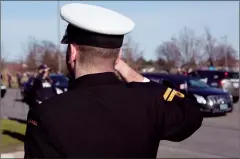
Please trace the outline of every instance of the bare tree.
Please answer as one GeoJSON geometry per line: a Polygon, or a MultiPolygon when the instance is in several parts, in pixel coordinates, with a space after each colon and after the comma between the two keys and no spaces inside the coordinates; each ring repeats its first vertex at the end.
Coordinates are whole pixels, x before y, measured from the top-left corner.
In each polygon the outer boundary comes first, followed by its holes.
{"type": "Polygon", "coordinates": [[[226,36],[223,38],[223,42],[219,43],[217,39],[213,37],[211,33],[209,28],[205,28],[204,36],[196,36],[193,30],[186,27],[182,29],[177,37],[173,37],[170,41],[162,43],[156,50],[158,57],[157,64],[164,66],[168,71],[172,67],[180,66],[186,69],[193,68],[193,69],[199,66],[208,66],[214,63],[217,65],[229,67],[235,66],[236,61],[239,57],[236,51],[232,46],[228,44],[226,36]]]}
{"type": "Polygon", "coordinates": [[[128,37],[127,42],[123,44],[122,55],[122,56],[126,62],[130,65],[133,65],[131,64],[135,62],[134,61],[133,49],[131,45],[132,45],[132,41],[131,37],[128,37]]]}
{"type": "Polygon", "coordinates": [[[49,41],[41,41],[40,46],[41,46],[42,54],[41,59],[41,63],[48,65],[54,72],[57,72],[58,68],[58,56],[59,52],[57,46],[51,42],[49,41]]]}
{"type": "Polygon", "coordinates": [[[178,47],[174,41],[168,41],[161,44],[161,45],[157,47],[156,52],[158,59],[157,61],[158,65],[164,69],[169,72],[171,68],[177,67],[180,63],[181,55],[180,51],[178,47]]]}
{"type": "Polygon", "coordinates": [[[214,54],[216,55],[215,64],[218,66],[224,67],[224,66],[228,68],[234,67],[237,62],[239,57],[238,56],[237,51],[230,45],[226,43],[224,44],[218,44],[214,49],[214,54]]]}
{"type": "Polygon", "coordinates": [[[158,63],[162,65],[164,64],[165,69],[168,71],[173,67],[179,66],[187,68],[187,69],[191,67],[192,68],[196,67],[198,63],[200,63],[204,58],[204,56],[202,38],[200,37],[195,36],[194,31],[190,29],[185,27],[185,28],[181,30],[178,37],[176,38],[172,37],[170,41],[166,42],[165,42],[158,47],[156,51],[159,59],[158,63]]]}
{"type": "Polygon", "coordinates": [[[0,68],[1,72],[3,68],[4,69],[6,65],[6,62],[4,58],[1,58],[0,63],[0,68]]]}
{"type": "Polygon", "coordinates": [[[199,63],[203,60],[204,54],[202,47],[203,47],[202,40],[202,38],[195,36],[194,31],[190,29],[185,27],[184,29],[180,31],[178,38],[172,38],[172,39],[178,47],[181,53],[181,59],[182,65],[187,66],[190,64],[194,66],[199,63]]]}
{"type": "Polygon", "coordinates": [[[4,54],[5,56],[5,52],[2,42],[1,43],[1,52],[0,56],[1,54],[0,61],[0,70],[3,71],[1,70],[5,68],[5,62],[6,64],[5,58],[4,54]]]}
{"type": "Polygon", "coordinates": [[[54,72],[56,72],[58,71],[58,67],[59,61],[57,60],[59,55],[63,62],[64,57],[62,52],[58,49],[56,45],[50,41],[45,40],[39,41],[38,41],[34,38],[30,38],[28,46],[28,52],[27,57],[25,62],[28,66],[28,68],[32,71],[36,69],[40,64],[45,64],[49,66],[54,72]]]}
{"type": "Polygon", "coordinates": [[[33,37],[29,37],[28,43],[28,47],[27,54],[25,62],[28,67],[29,71],[35,71],[38,66],[40,63],[40,55],[41,49],[37,40],[33,37]]]}
{"type": "Polygon", "coordinates": [[[213,37],[211,33],[209,28],[205,28],[204,44],[204,56],[205,54],[207,58],[207,62],[211,65],[213,65],[213,62],[216,60],[217,56],[216,52],[214,52],[217,42],[216,38],[213,37]]]}
{"type": "Polygon", "coordinates": [[[132,38],[130,37],[128,37],[127,42],[123,44],[123,51],[122,49],[123,54],[123,58],[126,62],[127,63],[133,68],[137,70],[139,70],[141,67],[141,63],[138,59],[142,57],[143,52],[139,50],[139,45],[133,42],[132,38]]]}

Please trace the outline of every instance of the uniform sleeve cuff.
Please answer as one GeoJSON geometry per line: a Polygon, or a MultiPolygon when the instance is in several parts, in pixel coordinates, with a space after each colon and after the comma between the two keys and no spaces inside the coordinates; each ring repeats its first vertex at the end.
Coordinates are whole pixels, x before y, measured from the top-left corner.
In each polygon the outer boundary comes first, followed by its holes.
{"type": "Polygon", "coordinates": [[[150,80],[148,78],[144,77],[143,82],[150,82],[150,80]]]}

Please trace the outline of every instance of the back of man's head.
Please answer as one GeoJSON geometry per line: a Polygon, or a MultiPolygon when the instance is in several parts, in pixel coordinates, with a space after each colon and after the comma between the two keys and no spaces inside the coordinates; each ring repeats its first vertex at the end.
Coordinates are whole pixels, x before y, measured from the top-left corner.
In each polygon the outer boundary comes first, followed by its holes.
{"type": "Polygon", "coordinates": [[[91,46],[83,45],[78,45],[78,57],[77,59],[80,67],[89,68],[100,68],[113,69],[116,61],[119,55],[120,49],[121,48],[113,48],[115,49],[107,48],[103,48],[91,46]]]}
{"type": "Polygon", "coordinates": [[[121,14],[111,10],[98,6],[89,5],[87,4],[74,3],[70,4],[67,4],[61,7],[60,15],[62,19],[69,23],[66,29],[65,35],[63,37],[61,41],[62,44],[68,44],[68,49],[66,58],[67,66],[72,77],[76,78],[85,74],[90,74],[104,72],[110,72],[114,71],[114,67],[115,63],[119,56],[120,50],[122,46],[125,35],[129,33],[133,30],[135,25],[133,21],[125,16],[121,14]],[[87,17],[81,15],[88,15],[88,19],[87,17]]]}

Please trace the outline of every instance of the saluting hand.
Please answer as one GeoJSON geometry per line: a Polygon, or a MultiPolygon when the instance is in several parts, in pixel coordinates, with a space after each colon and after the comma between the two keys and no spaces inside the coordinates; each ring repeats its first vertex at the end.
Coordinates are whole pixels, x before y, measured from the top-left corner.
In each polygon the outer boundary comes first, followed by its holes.
{"type": "Polygon", "coordinates": [[[134,70],[126,63],[123,60],[119,59],[116,63],[114,69],[124,78],[126,82],[142,82],[144,81],[144,77],[140,74],[138,73],[134,70]]]}

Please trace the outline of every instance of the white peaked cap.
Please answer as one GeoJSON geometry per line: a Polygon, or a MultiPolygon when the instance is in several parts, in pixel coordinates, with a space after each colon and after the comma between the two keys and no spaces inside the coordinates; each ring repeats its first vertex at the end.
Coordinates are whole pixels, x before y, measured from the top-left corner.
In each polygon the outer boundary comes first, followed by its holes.
{"type": "Polygon", "coordinates": [[[98,6],[91,5],[87,4],[75,3],[70,3],[72,4],[67,4],[62,7],[61,10],[61,15],[62,19],[76,27],[92,32],[103,34],[112,35],[124,35],[132,31],[133,30],[135,25],[133,21],[125,16],[121,14],[111,10],[98,6]]]}

